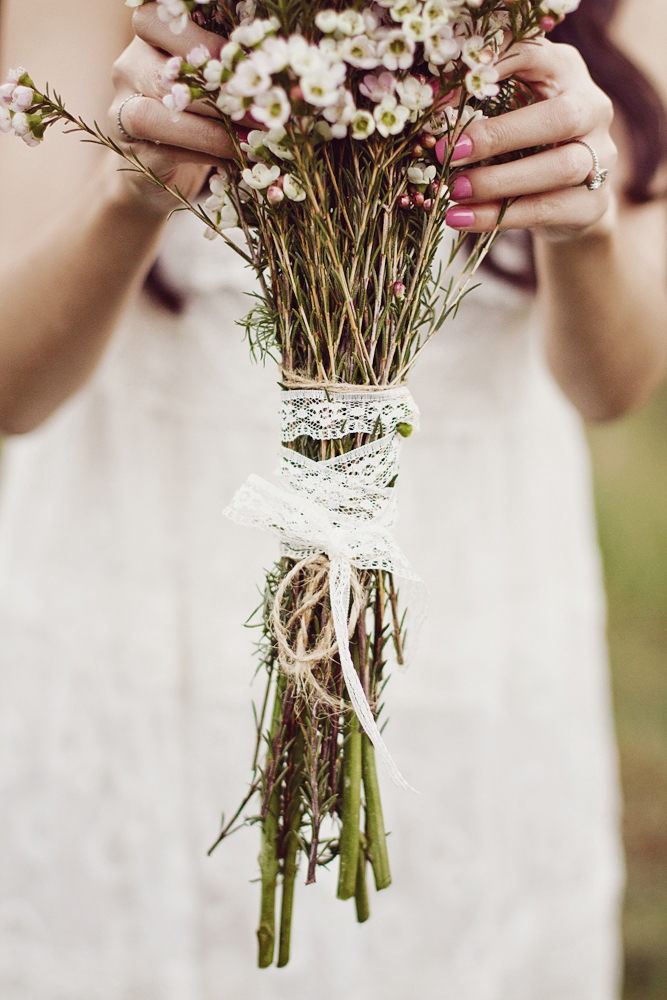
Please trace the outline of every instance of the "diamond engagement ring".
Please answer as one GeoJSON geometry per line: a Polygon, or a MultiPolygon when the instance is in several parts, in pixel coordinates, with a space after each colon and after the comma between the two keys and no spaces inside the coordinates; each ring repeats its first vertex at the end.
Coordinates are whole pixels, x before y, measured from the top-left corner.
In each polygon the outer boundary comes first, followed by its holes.
{"type": "Polygon", "coordinates": [[[129,134],[125,129],[122,123],[121,115],[124,107],[128,102],[136,98],[145,96],[141,93],[135,93],[126,98],[121,104],[118,109],[117,116],[117,123],[120,131],[124,138],[131,142],[141,141],[129,134]]]}
{"type": "Polygon", "coordinates": [[[569,142],[580,144],[587,148],[591,155],[594,163],[593,170],[583,182],[579,186],[585,186],[592,191],[597,189],[603,185],[608,178],[609,170],[600,168],[598,157],[593,147],[583,140],[579,139],[574,139],[569,142]]]}

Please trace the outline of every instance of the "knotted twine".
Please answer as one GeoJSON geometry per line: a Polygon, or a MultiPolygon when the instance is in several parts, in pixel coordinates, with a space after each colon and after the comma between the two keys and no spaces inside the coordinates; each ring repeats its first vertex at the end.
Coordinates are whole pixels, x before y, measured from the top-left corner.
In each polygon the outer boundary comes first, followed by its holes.
{"type": "Polygon", "coordinates": [[[365,393],[363,386],[345,387],[346,392],[334,395],[331,388],[290,390],[282,394],[281,413],[284,442],[303,435],[319,440],[339,439],[349,434],[369,434],[381,429],[384,435],[376,441],[319,463],[283,446],[277,474],[283,483],[278,487],[253,474],[237,492],[223,513],[235,522],[264,529],[280,537],[282,554],[297,560],[277,589],[270,615],[282,670],[312,699],[330,704],[332,699],[313,674],[313,667],[338,653],[347,690],[356,715],[396,784],[410,788],[399,772],[383,740],[351,656],[350,640],[364,607],[364,595],[356,569],[385,570],[396,577],[422,584],[391,534],[397,512],[393,485],[399,470],[400,435],[395,430],[400,423],[418,427],[418,409],[405,386],[365,393]],[[282,604],[287,590],[302,570],[309,570],[309,579],[299,607],[286,622],[282,622],[282,604]],[[309,645],[308,633],[312,614],[328,590],[332,614],[314,645],[309,645]],[[289,641],[295,626],[296,638],[289,641]]]}

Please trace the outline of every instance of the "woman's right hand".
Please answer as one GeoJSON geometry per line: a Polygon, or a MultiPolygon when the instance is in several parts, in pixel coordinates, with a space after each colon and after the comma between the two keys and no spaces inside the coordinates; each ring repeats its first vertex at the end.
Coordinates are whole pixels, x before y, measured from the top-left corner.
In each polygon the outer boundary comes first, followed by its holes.
{"type": "MultiPolygon", "coordinates": [[[[221,121],[214,117],[214,111],[200,102],[175,121],[161,100],[170,90],[163,82],[163,72],[168,59],[173,56],[184,57],[198,45],[205,45],[215,58],[227,40],[190,22],[182,34],[174,35],[158,17],[156,4],[150,3],[134,9],[133,24],[136,36],[114,64],[113,79],[115,94],[109,113],[110,134],[124,151],[132,148],[143,164],[151,169],[167,186],[176,187],[188,198],[194,198],[204,183],[208,170],[233,156],[233,144],[221,121]],[[125,100],[121,115],[123,129],[137,140],[131,143],[118,129],[118,111],[125,100]],[[144,95],[127,101],[134,94],[144,95]]],[[[166,214],[174,208],[173,197],[136,173],[121,171],[118,178],[124,189],[158,214],[166,214]]]]}

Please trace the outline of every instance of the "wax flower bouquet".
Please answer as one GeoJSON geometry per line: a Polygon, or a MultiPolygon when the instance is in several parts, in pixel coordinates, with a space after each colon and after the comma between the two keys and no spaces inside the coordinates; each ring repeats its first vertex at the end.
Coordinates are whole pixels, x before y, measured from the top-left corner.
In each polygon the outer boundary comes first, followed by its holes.
{"type": "MultiPolygon", "coordinates": [[[[453,278],[434,266],[455,179],[454,152],[471,121],[509,111],[533,100],[530,89],[502,70],[514,44],[548,31],[579,0],[378,0],[371,5],[289,0],[157,0],[160,18],[178,35],[191,19],[227,39],[214,58],[204,45],[166,64],[164,104],[175,117],[204,103],[234,138],[235,158],[211,176],[202,204],[190,204],[176,188],[173,195],[205,223],[207,235],[224,237],[255,271],[260,292],[244,324],[253,353],[276,358],[280,365],[282,434],[279,487],[251,475],[225,512],[236,521],[273,531],[281,540],[281,559],[268,574],[260,616],[259,656],[267,674],[266,693],[257,717],[257,739],[248,794],[215,843],[246,822],[260,825],[261,912],[258,933],[260,966],[280,965],[288,963],[293,896],[300,860],[305,858],[306,882],[314,883],[318,866],[338,861],[338,897],[355,899],[358,921],[368,918],[367,865],[379,891],[391,882],[375,755],[377,751],[396,781],[404,784],[379,731],[389,646],[401,664],[407,637],[401,598],[418,579],[392,537],[399,444],[417,426],[418,412],[405,386],[409,371],[431,337],[457,308],[496,233],[453,240],[449,264],[465,245],[468,257],[453,278]],[[226,234],[231,228],[243,231],[245,249],[226,234]],[[282,889],[278,932],[275,913],[278,886],[282,889]]],[[[52,123],[63,120],[124,156],[133,168],[164,188],[163,182],[142,163],[140,142],[128,151],[68,112],[59,97],[37,89],[25,70],[16,70],[0,90],[0,129],[36,146],[52,123]]]]}

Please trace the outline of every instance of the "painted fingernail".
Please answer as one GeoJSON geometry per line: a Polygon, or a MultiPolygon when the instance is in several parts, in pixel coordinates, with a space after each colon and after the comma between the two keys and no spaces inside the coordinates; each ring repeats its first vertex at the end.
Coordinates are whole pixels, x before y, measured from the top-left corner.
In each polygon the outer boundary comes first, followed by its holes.
{"type": "Polygon", "coordinates": [[[447,212],[445,218],[446,224],[452,228],[467,228],[473,225],[475,220],[475,215],[473,211],[463,208],[453,208],[447,212]]]}
{"type": "Polygon", "coordinates": [[[442,137],[435,145],[434,149],[438,162],[442,164],[446,155],[447,143],[446,137],[442,137]]]}
{"type": "Polygon", "coordinates": [[[472,141],[468,135],[465,134],[460,136],[455,145],[453,150],[451,163],[467,158],[471,155],[473,147],[472,141]]]}
{"type": "Polygon", "coordinates": [[[472,197],[472,186],[470,180],[465,176],[458,176],[456,179],[451,192],[451,197],[457,201],[472,197]]]}

